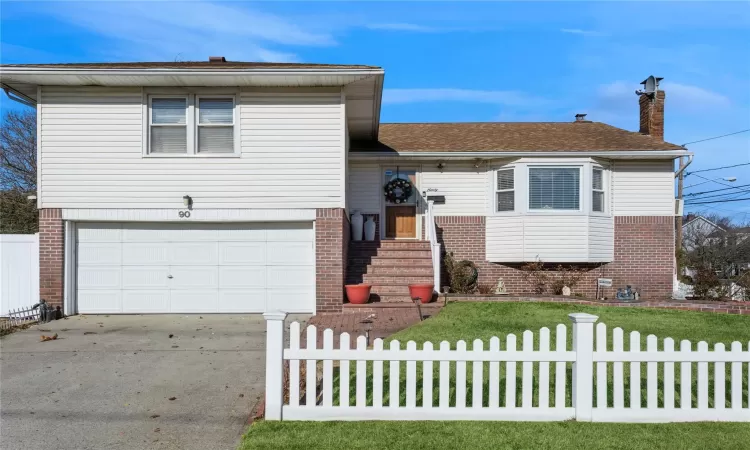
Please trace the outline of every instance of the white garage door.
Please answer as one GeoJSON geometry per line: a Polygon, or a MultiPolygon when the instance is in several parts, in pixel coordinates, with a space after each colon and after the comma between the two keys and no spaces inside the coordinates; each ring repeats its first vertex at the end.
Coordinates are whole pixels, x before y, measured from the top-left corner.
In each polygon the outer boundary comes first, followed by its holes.
{"type": "Polygon", "coordinates": [[[313,313],[315,308],[314,234],[311,223],[202,224],[129,223],[78,223],[77,228],[77,300],[79,313],[202,313],[263,312],[267,310],[313,313]]]}

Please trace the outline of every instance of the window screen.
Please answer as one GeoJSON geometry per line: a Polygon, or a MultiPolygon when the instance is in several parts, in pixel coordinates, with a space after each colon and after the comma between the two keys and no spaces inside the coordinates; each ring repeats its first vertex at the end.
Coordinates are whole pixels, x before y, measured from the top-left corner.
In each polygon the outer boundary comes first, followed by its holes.
{"type": "Polygon", "coordinates": [[[534,210],[578,210],[580,205],[580,168],[546,167],[529,168],[529,209],[534,210]]]}
{"type": "Polygon", "coordinates": [[[184,98],[153,98],[151,104],[150,147],[150,153],[187,153],[187,100],[184,98]]]}
{"type": "Polygon", "coordinates": [[[592,174],[592,210],[595,212],[604,212],[604,203],[605,195],[604,191],[603,174],[603,170],[598,168],[594,168],[592,174]]]}
{"type": "Polygon", "coordinates": [[[515,196],[514,185],[514,169],[504,169],[496,171],[496,212],[514,211],[514,200],[515,196]]]}
{"type": "Polygon", "coordinates": [[[199,110],[197,123],[198,129],[198,153],[234,153],[234,106],[232,98],[199,98],[199,110]]]}

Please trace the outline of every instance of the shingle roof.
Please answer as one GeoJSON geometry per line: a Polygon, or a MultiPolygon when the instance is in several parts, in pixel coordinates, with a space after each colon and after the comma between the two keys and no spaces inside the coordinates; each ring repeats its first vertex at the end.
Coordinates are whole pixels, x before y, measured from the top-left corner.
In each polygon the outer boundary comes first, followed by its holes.
{"type": "Polygon", "coordinates": [[[544,151],[631,151],[684,150],[683,147],[663,141],[657,138],[617,128],[603,123],[588,122],[549,122],[527,123],[516,122],[460,123],[385,123],[380,125],[379,142],[366,143],[362,142],[352,143],[352,151],[443,152],[544,151]]]}
{"type": "Polygon", "coordinates": [[[295,69],[382,69],[376,66],[359,65],[319,64],[297,63],[255,62],[242,62],[228,61],[220,62],[198,61],[185,61],[183,62],[128,62],[106,63],[71,63],[49,64],[4,64],[3,67],[44,68],[77,69],[188,69],[243,69],[266,68],[295,69]]]}

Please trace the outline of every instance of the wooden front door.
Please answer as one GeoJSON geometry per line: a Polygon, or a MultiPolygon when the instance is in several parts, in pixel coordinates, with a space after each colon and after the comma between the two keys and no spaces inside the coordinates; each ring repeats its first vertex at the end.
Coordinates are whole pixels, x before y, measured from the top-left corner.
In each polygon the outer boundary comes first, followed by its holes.
{"type": "Polygon", "coordinates": [[[385,238],[398,239],[409,238],[413,239],[417,237],[417,209],[418,189],[416,183],[416,171],[391,168],[384,171],[384,183],[387,183],[396,178],[404,179],[410,181],[412,185],[412,195],[404,202],[397,204],[385,200],[385,238]]]}
{"type": "Polygon", "coordinates": [[[412,205],[408,205],[402,206],[395,205],[386,207],[386,238],[416,238],[416,206],[412,205]]]}

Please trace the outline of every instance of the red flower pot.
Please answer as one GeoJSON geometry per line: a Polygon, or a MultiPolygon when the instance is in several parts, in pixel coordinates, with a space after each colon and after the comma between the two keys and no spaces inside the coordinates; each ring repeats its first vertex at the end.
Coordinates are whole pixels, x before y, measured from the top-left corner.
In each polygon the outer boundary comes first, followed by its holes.
{"type": "Polygon", "coordinates": [[[409,289],[411,298],[414,302],[418,298],[420,299],[421,303],[425,304],[431,302],[433,297],[434,291],[434,284],[409,284],[409,289]]]}
{"type": "Polygon", "coordinates": [[[355,285],[345,285],[346,294],[350,304],[366,304],[369,300],[371,288],[372,286],[369,284],[359,284],[355,285]]]}

